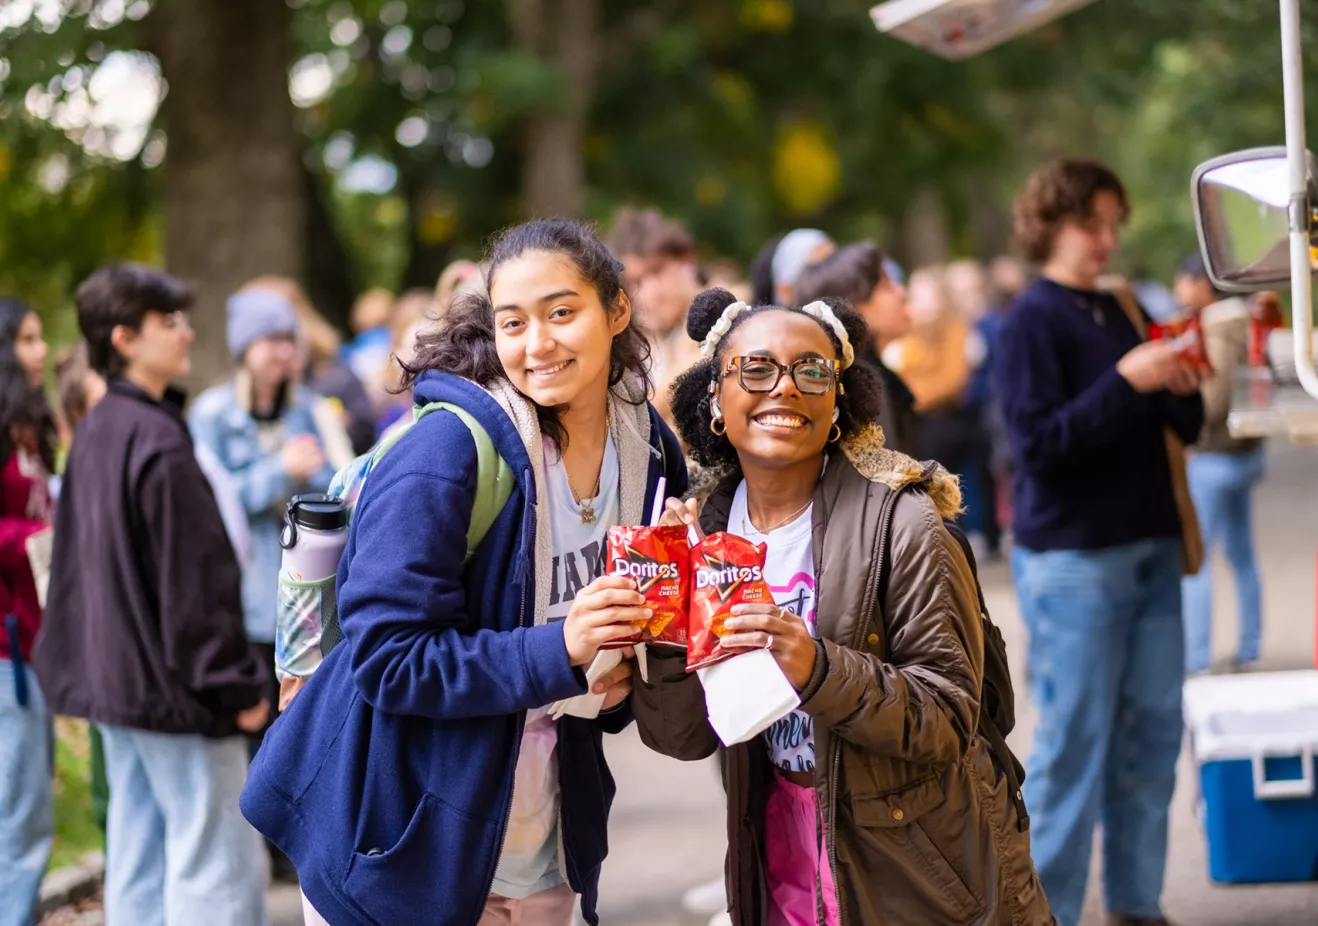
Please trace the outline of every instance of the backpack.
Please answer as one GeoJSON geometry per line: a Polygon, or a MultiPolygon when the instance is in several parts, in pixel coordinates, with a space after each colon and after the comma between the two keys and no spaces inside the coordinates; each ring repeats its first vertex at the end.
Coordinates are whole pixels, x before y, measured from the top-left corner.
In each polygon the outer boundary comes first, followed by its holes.
{"type": "MultiPolygon", "coordinates": [[[[345,500],[350,523],[367,477],[385,453],[397,444],[406,433],[427,415],[437,411],[450,411],[469,428],[475,444],[477,455],[477,481],[471,516],[467,532],[467,550],[464,559],[464,567],[470,562],[487,533],[511,496],[514,480],[511,468],[498,453],[485,429],[476,418],[463,408],[447,402],[434,402],[414,407],[411,420],[405,419],[387,431],[372,449],[359,456],[337,473],[331,482],[328,494],[345,500]]],[[[327,655],[343,638],[335,610],[325,618],[320,644],[322,655],[327,655]]]]}
{"type": "MultiPolygon", "coordinates": [[[[1029,817],[1020,788],[1025,779],[1025,769],[1005,741],[1015,727],[1015,701],[1005,640],[1000,630],[991,619],[979,580],[975,555],[964,530],[955,521],[943,519],[944,526],[960,547],[974,577],[984,643],[984,664],[977,734],[987,743],[996,763],[1007,778],[1011,798],[1016,805],[1020,831],[1029,829],[1029,817]]],[[[889,549],[888,540],[898,497],[909,486],[891,491],[886,498],[880,516],[880,535],[884,540],[879,566],[879,601],[884,602],[887,588],[889,549]]]]}

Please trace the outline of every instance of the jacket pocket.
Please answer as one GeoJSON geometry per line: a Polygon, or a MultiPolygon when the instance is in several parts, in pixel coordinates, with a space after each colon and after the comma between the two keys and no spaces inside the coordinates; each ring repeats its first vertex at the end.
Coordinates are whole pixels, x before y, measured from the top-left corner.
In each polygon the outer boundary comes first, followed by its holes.
{"type": "Polygon", "coordinates": [[[383,926],[401,926],[408,923],[465,924],[475,923],[487,897],[477,885],[489,860],[472,856],[475,851],[494,843],[493,823],[460,811],[431,794],[424,793],[399,840],[391,847],[368,847],[353,854],[344,881],[344,891],[375,921],[383,926]]]}
{"type": "Polygon", "coordinates": [[[862,839],[883,856],[883,869],[908,882],[900,887],[893,883],[890,889],[892,907],[925,923],[967,923],[983,911],[985,904],[968,886],[955,862],[957,856],[940,843],[937,811],[947,802],[941,776],[931,775],[901,790],[870,798],[851,798],[852,817],[862,832],[862,839]]]}

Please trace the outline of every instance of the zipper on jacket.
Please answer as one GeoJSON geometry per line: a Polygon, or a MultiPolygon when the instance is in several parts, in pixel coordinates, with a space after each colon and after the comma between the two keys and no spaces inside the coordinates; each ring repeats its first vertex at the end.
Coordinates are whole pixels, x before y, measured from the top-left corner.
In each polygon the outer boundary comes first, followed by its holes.
{"type": "MultiPolygon", "coordinates": [[[[499,836],[499,850],[487,877],[483,893],[485,897],[489,896],[501,857],[506,839],[516,792],[516,768],[520,755],[520,749],[526,718],[526,710],[518,712],[513,758],[513,773],[509,796],[508,810],[502,823],[499,836]]],[[[526,607],[530,582],[523,584],[517,627],[524,628],[526,624],[526,607]]],[[[530,559],[534,559],[534,538],[532,534],[530,544],[530,559]]],[[[529,469],[523,473],[530,473],[529,469]]],[[[531,473],[530,478],[535,478],[531,473]]]]}
{"type": "MultiPolygon", "coordinates": [[[[832,748],[833,757],[832,784],[829,790],[828,825],[826,836],[826,848],[838,903],[840,925],[847,923],[847,913],[838,878],[836,844],[837,794],[841,768],[842,742],[835,736],[832,748]]],[[[855,649],[869,625],[882,575],[879,564],[883,563],[891,520],[886,509],[881,509],[881,521],[875,559],[873,563],[861,612],[864,617],[850,643],[855,649]]],[[[894,506],[902,489],[891,490],[892,496],[885,503],[894,506]]]]}

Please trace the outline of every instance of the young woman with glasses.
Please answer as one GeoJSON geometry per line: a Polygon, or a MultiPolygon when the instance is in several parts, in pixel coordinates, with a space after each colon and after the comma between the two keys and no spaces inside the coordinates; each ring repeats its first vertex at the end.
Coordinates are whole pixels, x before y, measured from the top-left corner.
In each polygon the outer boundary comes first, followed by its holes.
{"type": "MultiPolygon", "coordinates": [[[[853,363],[865,324],[845,301],[814,302],[799,308],[748,306],[723,290],[709,290],[694,301],[687,328],[705,357],[674,386],[679,429],[697,461],[720,478],[699,514],[697,501],[669,502],[668,522],[696,524],[705,532],[727,530],[767,546],[766,577],[776,604],[735,607],[723,646],[768,649],[802,698],[800,708],[749,742],[719,750],[727,794],[729,903],[735,924],[1049,924],[1052,918],[1029,857],[1029,837],[1015,811],[1005,778],[976,734],[984,646],[975,586],[968,564],[941,521],[959,508],[960,494],[953,476],[886,449],[874,421],[881,391],[873,369],[853,363]],[[889,531],[880,530],[887,501],[895,505],[889,531]]],[[[653,749],[681,759],[699,759],[717,751],[697,675],[685,673],[683,660],[651,653],[648,683],[636,680],[633,704],[641,736],[653,749]]]]}

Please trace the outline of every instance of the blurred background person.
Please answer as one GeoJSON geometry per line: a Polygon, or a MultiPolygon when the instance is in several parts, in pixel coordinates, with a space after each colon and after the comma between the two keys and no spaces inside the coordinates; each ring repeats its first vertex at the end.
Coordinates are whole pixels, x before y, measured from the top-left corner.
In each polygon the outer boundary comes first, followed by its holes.
{"type": "Polygon", "coordinates": [[[666,218],[656,209],[621,209],[616,217],[607,242],[610,253],[621,262],[638,321],[650,345],[651,378],[654,390],[653,403],[663,417],[672,424],[670,387],[675,378],[699,360],[699,346],[686,334],[685,321],[691,301],[701,289],[694,243],[682,223],[666,218]]]}
{"type": "Polygon", "coordinates": [[[55,712],[95,722],[101,729],[109,789],[105,909],[108,926],[169,922],[265,923],[266,862],[259,854],[260,838],[235,812],[248,767],[241,732],[258,728],[268,714],[269,674],[242,629],[239,569],[210,490],[197,466],[182,410],[182,395],[171,385],[190,372],[193,332],[186,315],[194,300],[191,291],[179,280],[142,265],[120,264],[99,269],[77,291],[78,318],[92,365],[107,382],[107,392],[78,426],[57,511],[48,615],[34,654],[37,671],[55,712]]]}
{"type": "Polygon", "coordinates": [[[1153,321],[1161,323],[1169,320],[1178,314],[1182,308],[1172,289],[1152,276],[1147,267],[1137,264],[1130,275],[1130,287],[1146,313],[1153,321]]]}
{"type": "Polygon", "coordinates": [[[392,336],[389,327],[394,308],[394,295],[384,288],[374,288],[361,293],[354,303],[350,317],[350,326],[354,334],[353,340],[342,349],[342,359],[364,385],[372,383],[387,359],[392,341],[392,336]]]}
{"type": "Polygon", "coordinates": [[[1098,283],[1115,252],[1130,209],[1124,185],[1111,170],[1092,160],[1064,159],[1048,163],[1032,174],[1015,205],[1016,238],[1026,256],[1042,265],[1042,275],[1016,300],[1003,325],[993,371],[1016,464],[1013,579],[1029,641],[1030,691],[1040,714],[1024,788],[1031,819],[1032,856],[1060,926],[1076,926],[1082,915],[1096,826],[1102,826],[1104,896],[1111,926],[1167,926],[1161,908],[1171,804],[1182,737],[1183,632],[1180,574],[1192,557],[1193,524],[1184,523],[1176,492],[1178,460],[1166,433],[1171,429],[1183,444],[1196,440],[1204,417],[1198,375],[1169,343],[1143,341],[1121,301],[1098,283]]]}
{"type": "Polygon", "coordinates": [[[916,422],[913,394],[898,374],[883,363],[881,356],[886,346],[910,333],[912,322],[906,299],[906,288],[884,269],[888,262],[874,241],[864,241],[842,246],[822,260],[806,267],[797,283],[796,298],[799,305],[830,297],[844,299],[851,303],[865,321],[870,340],[857,351],[857,362],[868,364],[879,374],[883,385],[881,414],[878,423],[884,429],[886,445],[900,452],[915,456],[916,422]]]}
{"type": "MultiPolygon", "coordinates": [[[[238,487],[247,518],[252,546],[251,561],[242,576],[242,599],[247,632],[268,667],[273,668],[278,571],[282,555],[279,540],[285,506],[295,494],[326,490],[336,470],[326,454],[325,417],[318,420],[313,407],[320,398],[296,381],[298,323],[295,308],[285,297],[269,289],[249,289],[236,292],[227,302],[229,352],[238,366],[231,380],[199,395],[188,418],[196,441],[213,453],[238,487]]],[[[275,875],[284,878],[295,877],[283,856],[274,853],[275,875]]],[[[272,670],[269,676],[269,703],[278,704],[278,691],[272,670]]],[[[265,728],[251,735],[250,748],[254,756],[265,728]]],[[[339,433],[338,439],[346,444],[346,434],[339,433]]]]}
{"type": "Polygon", "coordinates": [[[72,441],[73,431],[86,414],[105,394],[106,386],[104,379],[91,369],[85,341],[79,341],[59,351],[55,364],[56,393],[59,401],[58,427],[59,431],[59,448],[57,454],[57,471],[62,471],[64,458],[72,441]]]}
{"type": "MultiPolygon", "coordinates": [[[[60,403],[61,443],[57,457],[58,471],[52,482],[53,487],[60,486],[64,463],[71,448],[72,436],[78,425],[107,392],[106,380],[91,367],[86,340],[81,340],[61,351],[55,365],[56,387],[60,403]]],[[[193,442],[194,455],[214,494],[224,526],[240,568],[245,570],[251,561],[251,537],[244,508],[237,486],[219,461],[206,445],[193,442]]],[[[91,798],[94,817],[102,834],[106,830],[108,806],[108,786],[105,776],[103,749],[99,728],[91,723],[89,730],[91,798]]],[[[52,492],[58,500],[58,488],[52,492]]]]}
{"type": "Polygon", "coordinates": [[[43,615],[28,548],[28,539],[48,529],[53,509],[48,485],[55,463],[56,428],[42,389],[48,352],[39,316],[19,299],[0,299],[0,614],[5,622],[0,637],[0,925],[29,926],[34,923],[41,882],[49,859],[54,831],[51,778],[54,759],[54,742],[51,721],[37,676],[28,667],[43,615]]]}
{"type": "MultiPolygon", "coordinates": [[[[925,267],[912,272],[907,285],[907,302],[913,328],[909,334],[895,340],[885,349],[884,362],[899,374],[914,393],[917,411],[923,414],[945,408],[958,400],[968,383],[971,372],[966,357],[966,324],[956,314],[942,267],[925,267]]],[[[931,455],[931,448],[923,448],[924,455],[931,455]]],[[[934,433],[933,444],[939,443],[934,433]]]]}
{"type": "Polygon", "coordinates": [[[992,282],[985,267],[978,260],[959,260],[947,265],[948,291],[959,316],[967,324],[966,355],[971,377],[960,402],[972,439],[968,448],[970,469],[963,474],[962,488],[966,498],[967,514],[965,523],[968,533],[981,537],[988,555],[993,556],[1000,554],[1002,533],[998,518],[997,489],[993,463],[993,420],[997,414],[990,375],[991,362],[1002,318],[1002,314],[994,309],[992,282]]]}
{"type": "Polygon", "coordinates": [[[757,255],[753,268],[751,281],[756,304],[771,304],[790,306],[794,304],[796,283],[807,266],[825,258],[836,249],[836,244],[825,232],[812,228],[797,228],[770,242],[757,255]]]}
{"type": "MultiPolygon", "coordinates": [[[[59,403],[58,423],[60,436],[56,474],[51,481],[53,497],[58,500],[64,469],[71,446],[73,434],[78,425],[106,393],[106,381],[91,368],[85,339],[59,351],[55,364],[56,389],[59,403]]],[[[89,783],[93,817],[103,837],[107,827],[108,803],[108,785],[105,773],[103,746],[99,728],[94,724],[88,724],[89,752],[89,783]]]]}
{"type": "Polygon", "coordinates": [[[1187,311],[1199,317],[1205,352],[1214,370],[1202,386],[1204,409],[1204,429],[1188,460],[1188,479],[1203,534],[1205,559],[1199,573],[1183,580],[1187,673],[1205,673],[1211,666],[1214,585],[1211,553],[1219,541],[1234,574],[1239,620],[1239,637],[1232,663],[1236,668],[1252,666],[1260,655],[1262,606],[1260,577],[1255,558],[1253,531],[1253,496],[1266,468],[1263,439],[1231,437],[1227,424],[1237,373],[1249,364],[1250,306],[1244,299],[1217,291],[1208,276],[1202,256],[1197,252],[1182,260],[1175,275],[1174,292],[1177,302],[1187,311]]]}
{"type": "Polygon", "coordinates": [[[988,265],[991,305],[993,309],[1001,312],[1006,310],[1014,299],[1028,286],[1031,280],[1031,273],[1028,264],[1013,255],[999,255],[991,260],[988,265]]]}
{"type": "Polygon", "coordinates": [[[365,453],[375,441],[376,413],[366,389],[351,368],[341,360],[342,340],[337,332],[313,306],[300,284],[288,277],[264,276],[250,281],[242,289],[268,289],[281,295],[292,305],[297,314],[304,369],[300,380],[312,391],[336,403],[355,454],[365,453]]]}
{"type": "Polygon", "coordinates": [[[734,260],[720,258],[708,262],[705,266],[705,288],[722,288],[734,294],[739,300],[749,302],[752,297],[752,286],[741,272],[740,268],[734,260]]]}
{"type": "Polygon", "coordinates": [[[748,275],[751,292],[750,304],[757,305],[775,304],[776,294],[773,276],[772,262],[774,254],[779,244],[785,238],[785,233],[775,236],[765,243],[754,255],[748,269],[748,275]]]}
{"type": "Polygon", "coordinates": [[[924,267],[911,274],[908,286],[908,300],[913,323],[912,333],[888,345],[882,358],[906,383],[914,395],[918,419],[916,443],[922,458],[936,460],[961,478],[966,510],[961,520],[978,557],[990,553],[981,522],[986,504],[980,485],[979,471],[987,467],[988,442],[978,409],[967,401],[974,366],[982,361],[984,352],[979,338],[956,306],[944,267],[924,267]]]}
{"type": "Polygon", "coordinates": [[[990,446],[991,469],[996,489],[995,507],[998,524],[1004,535],[1009,534],[1013,522],[1012,503],[1012,483],[1014,470],[999,398],[991,371],[1003,320],[1015,299],[1027,288],[1032,278],[1030,266],[1014,255],[1000,255],[989,262],[991,310],[986,316],[987,324],[984,329],[988,350],[988,387],[989,401],[987,424],[990,446]]]}
{"type": "Polygon", "coordinates": [[[449,263],[441,273],[434,291],[434,310],[441,316],[447,312],[454,297],[458,292],[483,285],[480,265],[470,260],[460,259],[449,263]]]}
{"type": "Polygon", "coordinates": [[[411,414],[413,407],[412,397],[405,391],[400,392],[402,369],[398,361],[410,355],[414,347],[416,334],[427,321],[436,318],[437,304],[435,294],[430,290],[415,288],[404,293],[396,301],[389,323],[390,337],[390,352],[372,382],[372,390],[380,410],[376,425],[376,439],[398,421],[411,414]]]}

